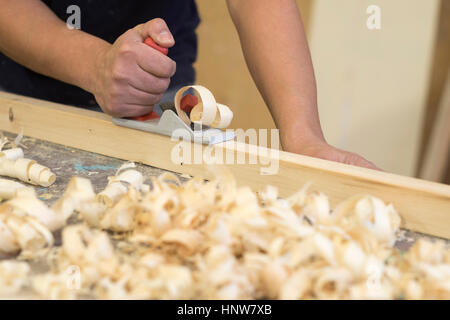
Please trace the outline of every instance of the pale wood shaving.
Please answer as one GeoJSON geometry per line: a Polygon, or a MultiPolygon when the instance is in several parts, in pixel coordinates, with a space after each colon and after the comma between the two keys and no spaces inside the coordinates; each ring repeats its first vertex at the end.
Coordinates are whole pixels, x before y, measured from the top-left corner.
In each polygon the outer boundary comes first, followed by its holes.
{"type": "Polygon", "coordinates": [[[0,176],[4,176],[12,178],[15,178],[27,183],[40,186],[47,187],[53,184],[56,179],[56,175],[48,168],[37,163],[31,159],[24,158],[23,149],[18,147],[23,137],[23,132],[21,132],[12,143],[4,136],[0,138],[0,176]],[[11,144],[12,148],[3,151],[3,147],[8,144],[11,144]]]}
{"type": "Polygon", "coordinates": [[[24,262],[19,262],[11,260],[7,260],[3,261],[0,261],[0,298],[7,298],[12,295],[18,294],[27,284],[28,278],[30,272],[30,268],[28,264],[24,262]]]}

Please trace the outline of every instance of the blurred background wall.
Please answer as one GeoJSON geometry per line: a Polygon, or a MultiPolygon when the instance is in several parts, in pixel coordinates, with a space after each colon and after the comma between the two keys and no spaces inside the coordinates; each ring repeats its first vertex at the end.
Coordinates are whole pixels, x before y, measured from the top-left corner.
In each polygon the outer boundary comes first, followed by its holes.
{"type": "MultiPolygon", "coordinates": [[[[318,85],[320,118],[327,140],[334,145],[362,154],[387,171],[408,175],[415,175],[419,165],[420,151],[424,144],[423,137],[425,119],[430,118],[427,105],[437,103],[430,100],[430,81],[433,77],[432,66],[435,58],[438,29],[442,9],[440,0],[297,0],[304,20],[312,53],[318,85]],[[369,5],[378,5],[381,9],[381,30],[369,30],[365,24],[369,16],[365,11],[369,5]]],[[[225,1],[197,0],[202,21],[199,31],[199,58],[197,64],[197,82],[206,86],[215,93],[217,100],[232,107],[235,113],[232,128],[274,128],[273,121],[248,72],[240,47],[238,37],[227,11],[225,1]]],[[[434,87],[442,86],[443,79],[437,79],[434,87]]]]}
{"type": "Polygon", "coordinates": [[[319,95],[319,109],[325,135],[330,143],[339,147],[358,152],[386,170],[407,175],[415,174],[420,143],[422,124],[432,61],[432,50],[435,38],[439,4],[439,0],[344,0],[338,1],[316,0],[310,31],[310,44],[317,78],[319,95]],[[378,4],[381,9],[381,30],[369,30],[365,24],[369,16],[365,11],[370,4],[378,4]]]}

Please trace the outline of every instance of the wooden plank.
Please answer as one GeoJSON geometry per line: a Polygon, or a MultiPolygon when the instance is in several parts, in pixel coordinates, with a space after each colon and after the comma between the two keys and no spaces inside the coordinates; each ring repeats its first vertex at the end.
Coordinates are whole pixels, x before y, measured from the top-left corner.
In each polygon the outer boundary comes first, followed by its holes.
{"type": "Polygon", "coordinates": [[[423,167],[420,174],[421,178],[434,181],[443,181],[446,177],[446,171],[450,158],[450,126],[448,125],[450,121],[450,72],[448,72],[446,84],[444,90],[437,112],[432,130],[430,140],[425,155],[423,167]]]}
{"type": "MultiPolygon", "coordinates": [[[[332,205],[356,194],[371,194],[393,203],[403,218],[403,227],[412,230],[436,236],[450,238],[450,186],[382,172],[365,169],[284,152],[279,152],[279,173],[272,175],[261,175],[260,170],[261,166],[257,164],[227,165],[240,185],[247,185],[257,191],[269,184],[278,187],[281,196],[287,196],[298,190],[307,182],[312,183],[311,190],[323,192],[329,196],[332,205]]],[[[207,175],[205,165],[178,164],[171,161],[171,152],[178,143],[167,137],[115,126],[107,115],[90,111],[0,92],[0,130],[18,133],[24,127],[25,135],[113,157],[136,161],[167,170],[194,175],[207,175]]],[[[248,157],[265,149],[242,144],[220,144],[213,147],[216,152],[227,151],[236,155],[243,152],[248,157]],[[238,151],[241,146],[244,150],[238,151]]],[[[264,160],[276,160],[272,155],[264,160]]],[[[193,147],[191,143],[184,144],[193,147]]]]}

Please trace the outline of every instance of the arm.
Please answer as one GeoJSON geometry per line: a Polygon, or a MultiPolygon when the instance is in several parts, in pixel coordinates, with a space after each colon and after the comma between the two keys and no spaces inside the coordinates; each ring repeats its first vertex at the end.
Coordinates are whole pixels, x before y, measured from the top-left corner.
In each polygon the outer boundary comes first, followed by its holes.
{"type": "Polygon", "coordinates": [[[0,51],[17,62],[39,73],[82,88],[94,94],[99,104],[106,113],[119,116],[132,116],[148,113],[169,85],[170,77],[175,71],[175,62],[147,47],[143,42],[146,37],[151,36],[160,46],[169,47],[175,43],[164,21],[158,19],[152,20],[144,25],[140,25],[124,34],[112,45],[98,38],[79,30],[70,30],[41,0],[24,0],[18,1],[0,0],[0,51]],[[165,38],[158,37],[165,31],[165,38]]]}
{"type": "Polygon", "coordinates": [[[288,151],[331,160],[374,168],[373,164],[355,154],[339,150],[327,144],[323,135],[320,124],[317,105],[316,85],[312,63],[306,38],[300,14],[295,0],[227,0],[230,14],[239,34],[245,58],[251,74],[258,88],[270,110],[276,124],[280,131],[280,137],[283,149],[288,151]]]}

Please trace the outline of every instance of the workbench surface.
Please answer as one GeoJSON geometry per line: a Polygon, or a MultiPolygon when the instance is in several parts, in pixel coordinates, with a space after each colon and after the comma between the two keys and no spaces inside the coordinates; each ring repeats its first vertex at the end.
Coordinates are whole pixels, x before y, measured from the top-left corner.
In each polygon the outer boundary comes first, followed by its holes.
{"type": "MultiPolygon", "coordinates": [[[[24,149],[25,157],[35,160],[39,163],[48,167],[56,174],[57,178],[55,183],[51,186],[47,188],[39,187],[34,188],[41,199],[50,205],[58,199],[63,193],[69,181],[72,176],[78,176],[88,178],[92,183],[96,192],[103,190],[107,183],[108,176],[114,176],[116,171],[125,161],[81,150],[28,137],[24,137],[21,142],[27,148],[24,149]]],[[[430,237],[414,232],[403,230],[400,235],[400,239],[395,246],[402,250],[407,250],[415,241],[418,237],[430,237]]],[[[137,170],[143,173],[144,177],[157,176],[165,172],[165,170],[137,163],[137,170]]],[[[13,139],[15,136],[5,133],[7,137],[13,139]]],[[[180,177],[181,181],[186,178],[180,177]]]]}
{"type": "MultiPolygon", "coordinates": [[[[25,157],[32,159],[49,168],[54,172],[57,178],[55,183],[51,186],[47,188],[41,187],[34,187],[37,193],[46,203],[51,204],[57,200],[63,193],[68,183],[72,176],[78,176],[88,178],[92,183],[97,193],[104,189],[107,184],[107,177],[114,176],[117,170],[125,161],[56,144],[27,137],[24,137],[21,142],[25,146],[24,151],[25,157]]],[[[137,170],[143,173],[145,177],[157,176],[166,171],[145,165],[137,164],[137,170]]],[[[4,134],[9,138],[14,138],[14,136],[9,134],[4,134]]]]}

